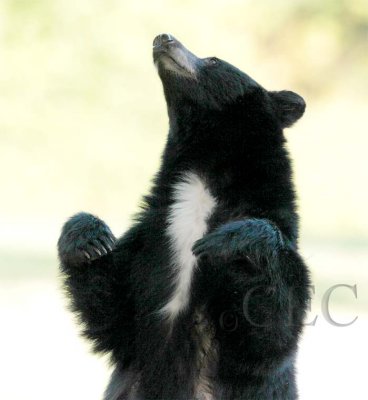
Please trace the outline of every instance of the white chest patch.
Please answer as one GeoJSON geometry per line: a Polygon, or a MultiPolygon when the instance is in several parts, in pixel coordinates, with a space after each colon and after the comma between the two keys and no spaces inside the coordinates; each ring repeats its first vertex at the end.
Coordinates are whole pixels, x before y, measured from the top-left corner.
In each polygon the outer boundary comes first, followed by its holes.
{"type": "Polygon", "coordinates": [[[188,172],[183,175],[182,180],[175,185],[174,190],[174,202],[171,206],[169,212],[167,234],[169,238],[172,251],[172,261],[175,274],[174,290],[171,299],[160,311],[167,317],[172,320],[186,307],[189,301],[190,291],[193,272],[196,266],[196,259],[191,250],[194,242],[203,237],[207,230],[207,221],[216,205],[216,202],[203,182],[194,172],[188,172]]]}

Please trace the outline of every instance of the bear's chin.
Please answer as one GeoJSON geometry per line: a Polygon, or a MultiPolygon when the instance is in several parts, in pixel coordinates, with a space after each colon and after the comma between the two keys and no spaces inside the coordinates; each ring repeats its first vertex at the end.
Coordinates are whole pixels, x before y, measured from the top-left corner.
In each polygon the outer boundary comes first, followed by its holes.
{"type": "Polygon", "coordinates": [[[161,57],[159,61],[155,63],[156,66],[159,72],[162,73],[174,74],[175,76],[180,77],[192,79],[195,79],[195,74],[191,71],[187,70],[184,66],[178,63],[177,61],[170,57],[161,57]]]}

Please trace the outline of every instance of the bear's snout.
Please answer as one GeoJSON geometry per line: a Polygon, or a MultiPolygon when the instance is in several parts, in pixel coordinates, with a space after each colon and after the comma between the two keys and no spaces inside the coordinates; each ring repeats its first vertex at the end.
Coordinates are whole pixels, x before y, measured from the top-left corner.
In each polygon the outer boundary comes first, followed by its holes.
{"type": "Polygon", "coordinates": [[[172,35],[164,33],[155,37],[153,43],[153,47],[156,48],[167,45],[167,44],[172,43],[176,40],[175,39],[172,35]]]}

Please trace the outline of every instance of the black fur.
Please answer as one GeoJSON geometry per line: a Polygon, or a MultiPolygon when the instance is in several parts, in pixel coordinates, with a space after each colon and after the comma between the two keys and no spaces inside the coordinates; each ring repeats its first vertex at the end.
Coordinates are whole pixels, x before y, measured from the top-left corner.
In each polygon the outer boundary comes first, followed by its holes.
{"type": "Polygon", "coordinates": [[[163,84],[170,121],[170,130],[160,169],[155,179],[151,194],[145,198],[145,205],[136,222],[117,242],[112,252],[108,247],[115,239],[102,221],[88,214],[78,214],[66,223],[59,241],[59,254],[67,288],[75,311],[79,314],[86,336],[94,342],[96,351],[111,353],[116,369],[105,399],[178,400],[196,399],[195,389],[200,371],[205,371],[208,392],[217,400],[297,399],[294,364],[298,339],[309,297],[309,280],[307,268],[298,254],[298,224],[289,158],[282,129],[296,121],[303,114],[305,105],[301,97],[291,92],[269,92],[236,68],[219,59],[198,59],[173,37],[163,35],[155,39],[154,57],[163,84]],[[167,303],[172,291],[173,274],[170,248],[166,234],[168,210],[173,201],[173,187],[185,171],[193,171],[203,179],[218,204],[208,222],[208,233],[192,247],[199,265],[194,274],[189,305],[171,325],[157,313],[167,303]],[[102,246],[105,254],[97,258],[94,245],[102,246]],[[90,257],[82,257],[86,250],[90,257]],[[180,64],[183,56],[187,63],[180,64]]]}

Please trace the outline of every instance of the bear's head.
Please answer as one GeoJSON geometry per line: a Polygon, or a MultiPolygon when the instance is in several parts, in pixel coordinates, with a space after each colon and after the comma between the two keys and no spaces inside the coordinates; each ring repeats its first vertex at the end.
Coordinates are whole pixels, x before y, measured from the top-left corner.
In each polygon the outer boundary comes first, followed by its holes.
{"type": "Polygon", "coordinates": [[[212,116],[221,115],[223,111],[237,119],[242,119],[243,123],[251,128],[261,125],[278,131],[290,126],[303,115],[305,108],[305,103],[302,97],[292,91],[268,91],[246,74],[230,64],[220,59],[214,57],[206,58],[200,58],[196,56],[187,49],[175,38],[169,34],[161,34],[154,39],[153,46],[153,58],[163,84],[167,104],[170,116],[179,114],[183,110],[193,110],[202,117],[207,114],[212,116]]]}

